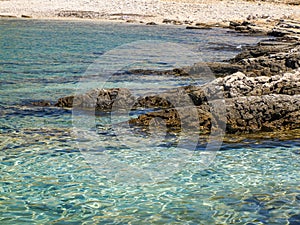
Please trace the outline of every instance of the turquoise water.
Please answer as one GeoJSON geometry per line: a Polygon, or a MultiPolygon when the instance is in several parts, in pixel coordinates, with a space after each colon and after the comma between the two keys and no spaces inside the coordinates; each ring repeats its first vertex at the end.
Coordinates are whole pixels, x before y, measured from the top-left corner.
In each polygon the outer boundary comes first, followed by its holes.
{"type": "MultiPolygon", "coordinates": [[[[300,163],[300,140],[281,141],[274,139],[264,141],[248,140],[238,144],[224,144],[209,167],[204,169],[198,163],[206,146],[199,143],[190,161],[157,182],[140,184],[115,178],[111,173],[118,172],[112,168],[109,173],[102,173],[90,164],[73,134],[72,112],[66,109],[31,107],[28,102],[44,99],[54,102],[60,97],[74,93],[82,75],[93,61],[118,46],[140,40],[157,40],[177,43],[196,53],[201,53],[203,61],[220,61],[228,59],[238,53],[237,46],[256,43],[261,37],[238,36],[219,29],[201,31],[170,27],[147,27],[139,25],[81,22],[0,20],[0,27],[0,166],[0,224],[299,224],[300,218],[300,163]]],[[[177,137],[145,137],[141,134],[121,139],[104,126],[109,118],[103,116],[96,119],[99,126],[102,125],[98,135],[99,143],[118,158],[122,157],[128,162],[138,165],[143,165],[157,157],[165,157],[176,148],[177,137]]],[[[171,76],[163,85],[160,77],[143,77],[143,82],[138,84],[141,90],[152,84],[167,88],[185,84],[185,80],[175,80],[171,76]]],[[[123,80],[117,80],[116,84],[122,84],[123,80]]]]}

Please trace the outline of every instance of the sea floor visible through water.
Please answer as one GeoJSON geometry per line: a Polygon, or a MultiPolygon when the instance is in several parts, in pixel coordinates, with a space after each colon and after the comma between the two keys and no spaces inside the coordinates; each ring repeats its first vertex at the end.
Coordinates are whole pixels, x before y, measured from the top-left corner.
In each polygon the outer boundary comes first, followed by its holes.
{"type": "MultiPolygon", "coordinates": [[[[38,107],[30,106],[29,102],[44,100],[55,102],[58,98],[75,93],[82,78],[91,64],[100,60],[110,52],[125,45],[133,47],[132,43],[142,41],[174,43],[199,56],[200,61],[204,62],[228,60],[236,55],[244,45],[255,45],[259,41],[269,37],[248,36],[237,34],[224,29],[198,30],[186,30],[181,27],[161,26],[150,26],[110,23],[29,20],[0,20],[0,183],[0,224],[250,224],[300,224],[300,163],[300,139],[283,140],[279,137],[272,137],[266,140],[251,140],[238,143],[223,143],[211,164],[204,168],[198,163],[206,145],[199,144],[193,150],[193,155],[166,177],[155,182],[141,184],[116,178],[113,173],[117,173],[115,165],[107,163],[109,173],[101,173],[88,161],[81,148],[84,140],[78,145],[78,141],[74,135],[74,118],[71,110],[52,107],[38,107]]],[[[153,140],[142,135],[119,138],[103,125],[110,122],[107,116],[95,117],[95,123],[103,128],[97,135],[97,143],[112,156],[123,159],[129,164],[143,166],[147,166],[147,161],[167,157],[176,150],[177,136],[163,137],[153,140]]],[[[112,79],[105,82],[104,87],[129,87],[141,93],[153,87],[163,90],[189,84],[190,79],[156,76],[142,76],[137,79],[112,79]]],[[[163,68],[171,68],[176,64],[176,60],[165,61],[160,59],[156,66],[163,68]]],[[[152,59],[146,52],[141,54],[152,59]]],[[[128,65],[133,68],[141,64],[128,65]]],[[[118,64],[119,60],[110,62],[118,64]]],[[[143,61],[144,65],[150,63],[143,61]]]]}

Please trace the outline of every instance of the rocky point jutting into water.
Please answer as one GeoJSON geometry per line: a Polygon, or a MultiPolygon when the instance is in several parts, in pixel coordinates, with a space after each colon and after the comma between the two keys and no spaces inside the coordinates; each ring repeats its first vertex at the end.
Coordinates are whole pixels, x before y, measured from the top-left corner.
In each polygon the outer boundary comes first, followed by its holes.
{"type": "MultiPolygon", "coordinates": [[[[136,99],[132,98],[128,89],[123,88],[103,89],[97,89],[76,97],[72,96],[60,98],[55,106],[64,107],[96,108],[97,111],[110,111],[112,107],[125,108],[130,110],[145,109],[153,109],[154,111],[145,113],[129,121],[132,126],[149,126],[157,118],[161,118],[170,130],[181,130],[182,122],[188,118],[194,116],[192,108],[196,108],[198,118],[185,126],[199,127],[200,133],[209,133],[213,126],[226,123],[226,133],[251,133],[261,131],[267,131],[288,130],[300,128],[300,28],[300,22],[281,20],[270,28],[270,24],[265,25],[246,22],[231,22],[232,28],[240,32],[262,32],[264,29],[266,34],[271,34],[279,37],[266,41],[262,41],[256,46],[246,48],[228,63],[211,63],[207,64],[218,78],[202,86],[191,86],[181,87],[158,95],[154,94],[136,99]],[[225,109],[221,110],[226,115],[219,115],[212,106],[223,102],[225,109]],[[192,103],[186,100],[183,93],[187,94],[192,103]]],[[[174,76],[202,76],[209,71],[200,63],[193,66],[161,72],[158,73],[163,76],[169,75],[174,76]]],[[[151,71],[135,70],[128,73],[157,74],[157,71],[151,71]]]]}

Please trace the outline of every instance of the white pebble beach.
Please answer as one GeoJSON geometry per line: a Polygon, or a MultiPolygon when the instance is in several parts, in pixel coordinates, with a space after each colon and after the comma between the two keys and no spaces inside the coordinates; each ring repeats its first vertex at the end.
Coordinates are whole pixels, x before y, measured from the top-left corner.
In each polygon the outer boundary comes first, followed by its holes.
{"type": "Polygon", "coordinates": [[[241,20],[245,19],[249,16],[260,17],[268,17],[272,19],[277,19],[298,16],[300,13],[300,6],[296,5],[278,4],[262,2],[235,0],[146,0],[63,0],[0,0],[0,16],[29,17],[40,19],[58,19],[59,12],[66,11],[92,11],[104,15],[98,20],[123,20],[125,21],[132,20],[136,21],[162,23],[163,19],[168,19],[181,21],[185,20],[202,23],[211,23],[226,22],[230,20],[241,20]],[[123,16],[116,17],[112,16],[118,14],[123,16]]]}

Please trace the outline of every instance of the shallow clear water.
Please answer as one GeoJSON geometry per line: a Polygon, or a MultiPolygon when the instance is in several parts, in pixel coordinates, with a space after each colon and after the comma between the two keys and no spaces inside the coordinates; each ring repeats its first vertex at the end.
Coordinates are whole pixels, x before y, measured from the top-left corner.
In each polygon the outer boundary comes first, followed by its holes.
{"type": "MultiPolygon", "coordinates": [[[[300,163],[300,140],[282,141],[277,140],[259,141],[246,141],[239,144],[224,144],[211,165],[204,170],[198,162],[206,146],[199,144],[189,159],[172,173],[157,182],[140,185],[116,178],[110,173],[101,173],[87,161],[78,141],[72,134],[72,112],[66,109],[30,107],[27,102],[43,99],[53,101],[60,97],[74,93],[82,75],[91,63],[106,52],[124,44],[139,40],[155,40],[175,42],[196,53],[202,52],[202,61],[221,61],[237,55],[237,46],[258,42],[259,37],[238,36],[219,29],[204,31],[194,31],[171,27],[152,27],[103,23],[0,20],[0,133],[0,224],[191,224],[289,224],[299,224],[300,206],[300,163]]],[[[110,119],[103,116],[96,119],[99,126],[103,126],[98,131],[98,143],[117,158],[121,158],[130,164],[148,166],[147,161],[155,161],[156,157],[169,157],[176,145],[179,137],[148,137],[138,134],[121,139],[104,126],[110,119]]],[[[140,77],[138,86],[142,91],[151,84],[161,85],[160,89],[186,84],[168,77],[164,85],[160,77],[140,77]]],[[[122,84],[122,79],[105,85],[122,84]]],[[[111,168],[110,172],[115,172],[113,164],[108,164],[111,168]]],[[[124,85],[137,85],[136,81],[124,85]]]]}

